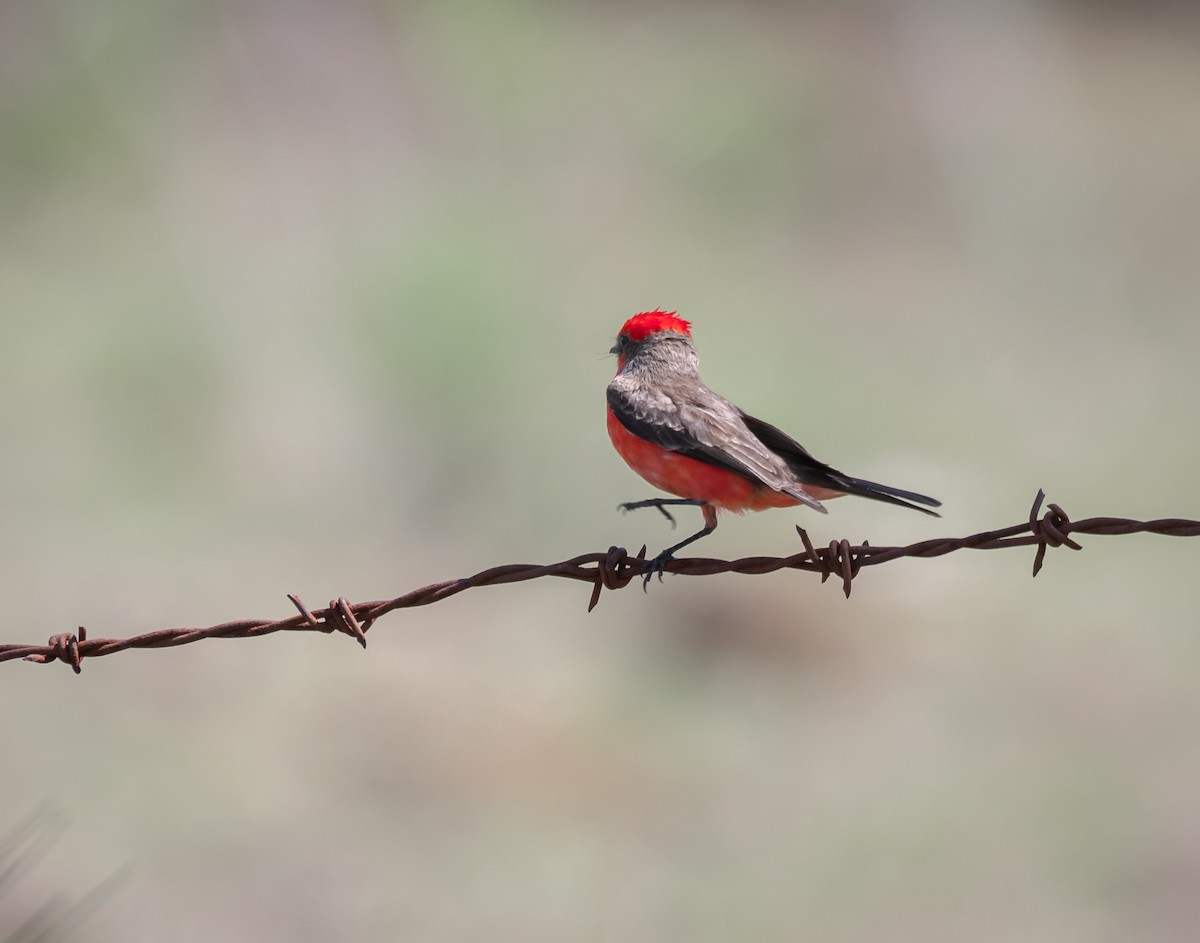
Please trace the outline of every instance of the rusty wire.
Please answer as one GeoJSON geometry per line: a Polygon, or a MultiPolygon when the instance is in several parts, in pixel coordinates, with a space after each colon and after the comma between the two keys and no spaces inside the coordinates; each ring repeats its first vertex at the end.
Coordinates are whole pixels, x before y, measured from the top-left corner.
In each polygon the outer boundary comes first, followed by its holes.
{"type": "MultiPolygon", "coordinates": [[[[287,596],[299,613],[281,620],[244,619],[204,628],[169,628],[125,638],[88,638],[86,629],[52,636],[47,645],[0,645],[0,662],[21,659],[38,663],[65,662],[79,674],[82,660],[132,649],[168,648],[210,638],[249,638],[285,631],[341,632],[357,640],[365,649],[367,632],[378,618],[394,610],[432,604],[474,587],[512,583],[552,576],[591,583],[588,611],[596,607],[603,589],[620,590],[643,574],[648,566],[645,546],[634,556],[616,545],[603,553],[590,553],[549,565],[510,564],[489,568],[470,577],[429,584],[390,600],[351,603],[343,597],[332,601],[326,609],[311,610],[295,595],[287,596]]],[[[852,546],[847,540],[832,541],[827,548],[815,548],[804,528],[796,527],[805,550],[786,557],[747,557],[729,561],[696,557],[668,561],[665,572],[697,576],[729,572],[758,575],[788,569],[820,573],[823,583],[831,576],[839,576],[845,596],[849,598],[853,580],[863,568],[903,557],[935,558],[961,549],[999,549],[1036,545],[1033,576],[1041,570],[1048,546],[1082,549],[1071,534],[1117,535],[1147,533],[1171,536],[1200,536],[1200,520],[1162,519],[1145,522],[1120,518],[1093,518],[1073,522],[1057,504],[1049,504],[1045,514],[1038,517],[1045,495],[1040,489],[1025,523],[959,538],[937,538],[901,547],[852,546]]]]}

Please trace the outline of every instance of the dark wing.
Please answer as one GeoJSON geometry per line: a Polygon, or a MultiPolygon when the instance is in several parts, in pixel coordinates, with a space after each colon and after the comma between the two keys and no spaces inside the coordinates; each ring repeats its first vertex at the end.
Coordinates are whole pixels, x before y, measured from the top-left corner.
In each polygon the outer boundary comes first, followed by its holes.
{"type": "Polygon", "coordinates": [[[934,512],[918,505],[940,508],[941,502],[930,497],[860,479],[853,478],[816,459],[801,445],[785,433],[772,425],[747,414],[739,409],[739,416],[751,433],[771,451],[784,460],[800,483],[856,495],[914,509],[933,516],[939,516],[934,512]]]}
{"type": "Polygon", "coordinates": [[[660,390],[648,391],[639,386],[622,383],[619,375],[609,386],[607,392],[608,405],[620,423],[633,435],[666,449],[726,470],[790,496],[818,510],[825,511],[821,504],[796,486],[797,479],[787,461],[775,454],[748,428],[740,411],[726,400],[702,386],[684,401],[678,401],[660,390]]]}

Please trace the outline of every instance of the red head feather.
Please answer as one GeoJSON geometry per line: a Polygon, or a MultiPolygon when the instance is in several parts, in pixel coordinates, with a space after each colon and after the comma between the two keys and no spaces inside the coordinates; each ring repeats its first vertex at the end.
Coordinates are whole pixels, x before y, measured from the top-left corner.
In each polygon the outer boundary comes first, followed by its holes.
{"type": "Polygon", "coordinates": [[[659,309],[636,314],[625,323],[620,332],[630,338],[634,342],[640,342],[650,335],[663,331],[672,331],[690,337],[690,322],[677,317],[675,312],[666,312],[659,309]]]}

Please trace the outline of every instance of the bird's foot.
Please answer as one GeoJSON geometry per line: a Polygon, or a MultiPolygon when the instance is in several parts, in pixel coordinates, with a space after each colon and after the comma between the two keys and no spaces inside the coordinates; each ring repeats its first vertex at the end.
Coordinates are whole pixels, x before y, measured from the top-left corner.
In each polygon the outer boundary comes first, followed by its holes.
{"type": "Polygon", "coordinates": [[[642,573],[644,593],[648,591],[647,587],[653,576],[657,575],[659,582],[663,582],[663,577],[667,564],[675,559],[672,550],[665,550],[653,559],[643,563],[642,573]]]}
{"type": "Polygon", "coordinates": [[[672,514],[666,509],[666,505],[702,506],[705,502],[700,500],[684,499],[649,499],[640,501],[623,503],[616,506],[619,511],[626,512],[651,507],[656,508],[671,524],[673,530],[676,526],[676,521],[672,514]]]}
{"type": "Polygon", "coordinates": [[[625,512],[651,506],[655,507],[670,523],[673,530],[677,526],[676,521],[672,514],[661,505],[653,502],[644,501],[642,502],[629,502],[618,505],[618,510],[625,512]]]}

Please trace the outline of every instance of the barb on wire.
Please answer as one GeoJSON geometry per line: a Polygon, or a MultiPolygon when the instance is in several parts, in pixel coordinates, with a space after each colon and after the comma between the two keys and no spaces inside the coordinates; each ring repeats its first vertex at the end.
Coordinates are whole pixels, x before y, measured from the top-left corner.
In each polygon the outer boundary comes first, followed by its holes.
{"type": "MultiPolygon", "coordinates": [[[[395,610],[433,604],[475,587],[512,583],[553,576],[592,584],[588,612],[595,608],[604,589],[618,590],[642,576],[647,566],[645,546],[634,556],[616,545],[603,553],[590,553],[549,565],[509,564],[490,568],[470,577],[429,584],[390,600],[352,603],[342,596],[323,609],[311,610],[295,595],[288,595],[298,614],[278,620],[243,619],[205,628],[169,628],[125,638],[89,638],[86,629],[52,636],[46,645],[0,645],[0,662],[19,659],[40,663],[61,661],[80,673],[82,660],[132,649],[168,648],[210,638],[251,638],[283,631],[341,632],[357,640],[365,649],[367,632],[380,617],[395,610]]],[[[1042,569],[1047,548],[1065,546],[1075,550],[1083,549],[1072,534],[1114,535],[1149,533],[1171,536],[1200,536],[1200,520],[1162,519],[1145,522],[1120,518],[1092,518],[1075,522],[1055,503],[1039,518],[1045,495],[1039,490],[1027,521],[1005,528],[958,538],[937,538],[901,547],[852,546],[846,539],[832,541],[827,548],[816,549],[805,529],[797,528],[804,551],[785,557],[756,556],[727,561],[707,558],[679,558],[666,563],[666,572],[697,576],[729,572],[758,575],[788,569],[819,573],[823,583],[832,575],[840,578],[845,597],[850,596],[853,581],[862,569],[903,557],[932,558],[963,549],[984,550],[1036,546],[1033,577],[1042,569]]]]}

